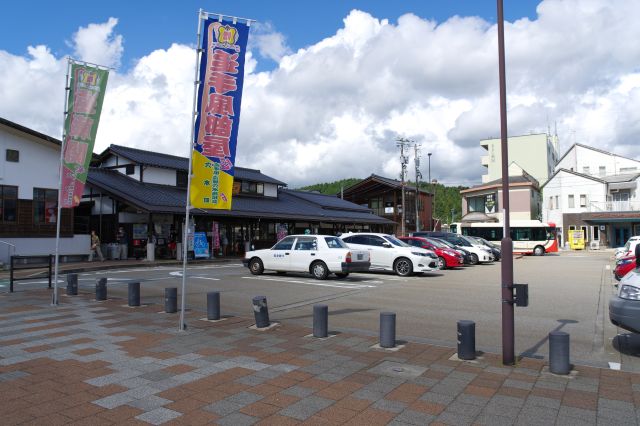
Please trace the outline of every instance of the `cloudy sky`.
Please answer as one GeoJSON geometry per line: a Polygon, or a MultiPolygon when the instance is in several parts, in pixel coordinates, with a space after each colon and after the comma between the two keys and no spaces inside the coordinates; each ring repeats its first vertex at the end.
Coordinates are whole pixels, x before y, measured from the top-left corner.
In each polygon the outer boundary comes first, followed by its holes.
{"type": "MultiPolygon", "coordinates": [[[[482,173],[480,139],[500,136],[495,2],[449,2],[449,8],[433,12],[420,5],[404,5],[402,11],[345,1],[330,11],[334,20],[323,17],[326,25],[319,25],[314,15],[283,20],[281,12],[263,7],[253,17],[249,3],[224,13],[260,18],[250,36],[236,165],[258,169],[295,187],[350,177],[366,177],[372,173],[397,178],[401,169],[395,139],[402,136],[422,144],[422,174],[427,175],[426,153],[431,151],[431,176],[448,185],[480,183],[482,173]]],[[[16,24],[25,12],[16,6],[1,18],[0,47],[0,116],[55,137],[61,138],[66,55],[112,67],[95,150],[99,153],[111,143],[181,155],[188,153],[195,55],[196,8],[178,11],[174,23],[169,13],[142,33],[122,6],[93,13],[68,13],[62,26],[51,20],[38,30],[16,24]]],[[[506,40],[509,135],[517,135],[558,130],[562,154],[574,141],[640,159],[640,118],[640,25],[640,0],[547,0],[521,3],[529,6],[507,13],[506,40]]]]}

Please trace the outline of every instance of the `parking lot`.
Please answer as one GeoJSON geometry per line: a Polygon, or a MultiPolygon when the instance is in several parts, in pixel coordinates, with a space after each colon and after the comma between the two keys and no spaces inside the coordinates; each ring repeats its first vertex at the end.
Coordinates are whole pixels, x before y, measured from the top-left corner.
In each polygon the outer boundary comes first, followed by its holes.
{"type": "MultiPolygon", "coordinates": [[[[272,321],[291,321],[311,327],[312,321],[312,304],[325,302],[329,307],[331,332],[347,331],[371,335],[377,334],[380,311],[396,311],[398,339],[451,346],[456,345],[456,320],[467,319],[476,321],[476,346],[481,351],[501,353],[500,262],[404,278],[384,273],[352,274],[344,279],[316,280],[305,274],[266,274],[254,276],[239,263],[220,263],[189,267],[187,287],[187,309],[205,311],[207,291],[220,290],[223,315],[252,316],[251,298],[258,295],[267,296],[272,321]]],[[[608,297],[614,290],[611,272],[611,252],[591,252],[579,254],[566,253],[541,257],[522,257],[514,260],[515,283],[529,283],[529,308],[515,308],[516,352],[526,356],[540,358],[548,356],[547,335],[552,330],[567,331],[571,336],[571,359],[575,363],[639,371],[640,367],[636,354],[634,336],[624,333],[618,337],[618,329],[610,324],[607,311],[608,297]]],[[[144,268],[123,268],[79,274],[81,292],[92,292],[97,277],[108,277],[109,296],[126,299],[127,282],[142,281],[142,303],[157,303],[162,311],[164,287],[180,287],[182,279],[180,267],[163,266],[144,268]]],[[[44,281],[22,281],[16,284],[17,291],[46,285],[44,281]]]]}

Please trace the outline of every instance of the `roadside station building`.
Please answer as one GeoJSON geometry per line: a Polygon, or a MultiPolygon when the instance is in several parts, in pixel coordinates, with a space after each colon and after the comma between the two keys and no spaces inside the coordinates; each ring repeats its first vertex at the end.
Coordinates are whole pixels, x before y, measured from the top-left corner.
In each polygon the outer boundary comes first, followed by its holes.
{"type": "MultiPolygon", "coordinates": [[[[88,233],[94,228],[106,243],[114,241],[118,227],[123,226],[130,237],[129,256],[144,256],[147,242],[152,238],[156,244],[156,257],[171,257],[171,242],[181,243],[185,214],[188,162],[187,158],[116,145],[112,145],[96,157],[95,166],[91,168],[82,202],[75,213],[78,232],[88,233]]],[[[252,169],[236,167],[232,210],[214,210],[192,209],[190,226],[196,232],[205,232],[214,255],[240,256],[251,247],[256,249],[269,247],[286,234],[301,233],[336,234],[341,232],[362,230],[384,232],[394,225],[391,220],[375,215],[371,209],[328,195],[287,189],[285,183],[252,169]]]]}
{"type": "MultiPolygon", "coordinates": [[[[397,235],[402,235],[402,182],[397,180],[373,174],[371,176],[343,190],[343,199],[370,209],[377,215],[393,222],[393,227],[385,231],[397,235]]],[[[415,186],[404,185],[406,210],[405,215],[405,233],[416,231],[416,195],[418,199],[418,209],[420,230],[428,230],[431,224],[432,229],[435,222],[429,220],[432,216],[433,193],[423,190],[416,190],[415,186]]]]}
{"type": "MultiPolygon", "coordinates": [[[[7,264],[12,254],[37,255],[55,253],[55,241],[57,221],[57,209],[60,154],[61,142],[56,139],[0,117],[0,262],[7,264]]],[[[89,253],[89,235],[78,235],[74,233],[74,218],[72,209],[62,209],[60,250],[69,253],[89,253]]]]}

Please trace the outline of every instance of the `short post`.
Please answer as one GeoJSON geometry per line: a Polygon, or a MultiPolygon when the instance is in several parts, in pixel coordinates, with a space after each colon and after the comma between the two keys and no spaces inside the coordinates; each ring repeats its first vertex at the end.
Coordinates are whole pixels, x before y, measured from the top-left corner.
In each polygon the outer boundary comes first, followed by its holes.
{"type": "Polygon", "coordinates": [[[10,292],[13,293],[14,291],[14,263],[15,265],[14,259],[15,261],[14,256],[11,256],[10,259],[10,292]]]}
{"type": "Polygon", "coordinates": [[[140,282],[129,282],[128,285],[128,306],[133,307],[140,306],[140,282]]]}
{"type": "Polygon", "coordinates": [[[328,306],[321,304],[317,304],[313,306],[313,336],[317,338],[324,338],[328,337],[328,306]]]}
{"type": "Polygon", "coordinates": [[[101,277],[103,278],[99,278],[96,282],[95,295],[95,299],[98,301],[102,301],[107,300],[107,278],[105,277],[101,277]]]}
{"type": "Polygon", "coordinates": [[[67,281],[66,294],[70,296],[73,295],[78,295],[78,275],[74,273],[67,275],[67,281]]]}
{"type": "Polygon", "coordinates": [[[396,346],[396,313],[392,312],[380,312],[380,346],[383,348],[392,348],[396,346]]]}
{"type": "Polygon", "coordinates": [[[207,320],[220,320],[220,293],[216,291],[207,293],[207,320]]]}
{"type": "Polygon", "coordinates": [[[270,324],[268,312],[267,301],[266,296],[257,296],[252,299],[255,319],[257,328],[267,328],[270,324]]]}
{"type": "Polygon", "coordinates": [[[473,360],[476,358],[475,339],[475,322],[468,320],[461,320],[457,322],[457,346],[458,358],[464,360],[473,360]]]}
{"type": "Polygon", "coordinates": [[[570,336],[568,333],[559,331],[554,331],[549,333],[549,370],[554,374],[565,375],[569,373],[571,368],[569,363],[570,353],[570,336]]]}
{"type": "Polygon", "coordinates": [[[177,312],[177,287],[170,288],[165,288],[165,313],[173,313],[177,312]]]}

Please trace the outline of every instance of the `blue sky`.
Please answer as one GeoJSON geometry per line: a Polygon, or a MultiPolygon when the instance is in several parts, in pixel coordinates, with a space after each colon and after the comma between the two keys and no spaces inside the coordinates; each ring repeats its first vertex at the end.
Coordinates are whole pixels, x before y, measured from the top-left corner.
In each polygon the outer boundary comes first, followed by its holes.
{"type": "MultiPolygon", "coordinates": [[[[400,15],[413,13],[423,18],[442,22],[455,15],[464,16],[479,16],[490,22],[496,22],[496,2],[491,0],[418,0],[408,1],[354,0],[327,0],[319,1],[297,0],[238,0],[230,2],[213,2],[186,0],[174,1],[124,0],[92,1],[63,0],[58,2],[47,0],[35,0],[27,2],[17,1],[4,2],[0,21],[0,48],[16,55],[25,55],[27,46],[47,45],[57,57],[70,53],[69,40],[71,35],[87,23],[105,22],[110,16],[118,19],[118,33],[124,36],[124,53],[121,63],[124,70],[130,68],[135,60],[156,49],[169,47],[171,43],[194,44],[197,10],[201,8],[206,11],[256,19],[261,23],[270,23],[274,29],[285,36],[287,44],[293,51],[308,46],[334,34],[343,24],[343,20],[353,8],[365,11],[380,19],[388,19],[394,23],[400,15]]],[[[538,0],[505,0],[505,18],[510,21],[525,17],[535,19],[538,0]]],[[[260,64],[261,68],[274,66],[267,61],[260,64]]]]}

